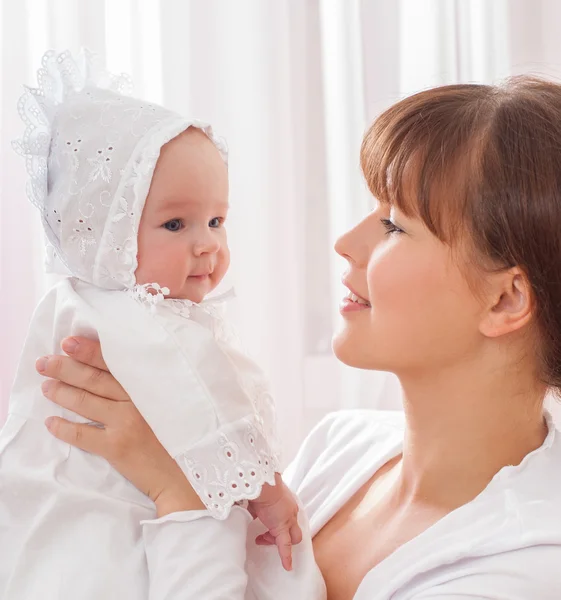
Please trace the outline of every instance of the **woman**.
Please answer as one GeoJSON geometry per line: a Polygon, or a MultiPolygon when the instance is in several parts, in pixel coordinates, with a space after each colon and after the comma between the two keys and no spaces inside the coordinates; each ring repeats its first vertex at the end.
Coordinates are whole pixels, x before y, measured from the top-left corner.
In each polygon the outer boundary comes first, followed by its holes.
{"type": "Polygon", "coordinates": [[[314,553],[308,539],[295,549],[295,574],[283,574],[270,548],[256,547],[250,527],[247,549],[238,542],[250,519],[241,507],[230,520],[200,529],[200,502],[113,377],[106,370],[97,343],[68,339],[63,348],[70,357],[51,357],[42,373],[57,380],[44,393],[58,404],[105,425],[104,429],[52,419],[47,424],[57,438],[102,456],[155,502],[161,520],[144,524],[152,598],[283,598],[288,584],[293,598],[321,597],[323,593],[316,584],[314,558],[324,577],[329,600],[494,598],[503,600],[559,598],[561,587],[561,440],[542,406],[547,392],[561,389],[561,185],[561,85],[521,76],[501,86],[455,85],[425,91],[399,102],[379,117],[365,136],[361,154],[362,170],[378,205],[366,218],[337,242],[336,251],[349,262],[344,281],[350,292],[340,308],[345,322],[332,343],[337,357],[350,366],[396,372],[404,391],[404,415],[359,411],[329,415],[308,437],[286,476],[309,518],[314,553]]]}

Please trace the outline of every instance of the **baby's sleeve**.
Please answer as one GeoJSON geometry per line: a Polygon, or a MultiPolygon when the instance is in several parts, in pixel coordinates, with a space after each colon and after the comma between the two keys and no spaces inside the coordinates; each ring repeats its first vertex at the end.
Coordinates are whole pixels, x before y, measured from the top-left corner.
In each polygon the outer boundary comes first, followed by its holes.
{"type": "Polygon", "coordinates": [[[248,525],[251,520],[248,512],[235,506],[226,520],[222,521],[211,518],[206,511],[192,511],[173,514],[158,520],[142,522],[149,578],[150,600],[187,600],[191,599],[217,600],[226,598],[233,600],[246,598],[248,578],[245,566],[248,525]]]}
{"type": "Polygon", "coordinates": [[[274,485],[276,472],[280,471],[275,432],[273,404],[266,379],[258,367],[223,335],[223,320],[199,305],[193,305],[187,315],[174,312],[172,303],[157,305],[151,310],[122,292],[112,294],[111,306],[105,306],[104,315],[99,315],[97,328],[104,358],[109,369],[127,392],[162,444],[179,465],[211,514],[218,519],[226,519],[234,503],[258,497],[264,483],[274,485]]]}

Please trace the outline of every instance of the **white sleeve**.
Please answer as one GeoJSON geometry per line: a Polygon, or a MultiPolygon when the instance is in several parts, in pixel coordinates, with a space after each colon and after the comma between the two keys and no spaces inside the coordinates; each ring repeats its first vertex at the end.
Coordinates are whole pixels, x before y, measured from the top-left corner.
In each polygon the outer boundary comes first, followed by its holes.
{"type": "Polygon", "coordinates": [[[234,504],[240,500],[257,498],[264,483],[274,484],[278,458],[267,427],[272,417],[260,408],[270,406],[268,391],[262,383],[257,365],[220,341],[213,328],[215,319],[201,307],[193,305],[192,316],[187,317],[173,313],[173,304],[159,304],[150,309],[123,292],[110,292],[83,285],[79,293],[88,306],[100,340],[103,356],[109,369],[129,395],[162,444],[183,470],[193,487],[214,517],[226,518],[234,504]]]}
{"type": "Polygon", "coordinates": [[[246,599],[247,577],[245,566],[247,532],[251,517],[245,510],[235,506],[226,520],[220,521],[211,517],[207,511],[192,511],[173,514],[158,520],[142,522],[149,577],[149,600],[242,600],[246,599]]]}

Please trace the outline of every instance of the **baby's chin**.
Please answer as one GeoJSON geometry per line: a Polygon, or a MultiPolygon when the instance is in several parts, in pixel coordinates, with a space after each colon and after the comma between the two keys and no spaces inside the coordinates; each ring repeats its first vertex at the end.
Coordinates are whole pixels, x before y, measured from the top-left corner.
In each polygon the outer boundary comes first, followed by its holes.
{"type": "Polygon", "coordinates": [[[199,304],[204,300],[206,296],[214,290],[216,286],[211,280],[203,281],[195,281],[187,280],[182,288],[177,290],[172,289],[171,287],[170,294],[166,297],[175,299],[186,300],[199,304]]]}
{"type": "Polygon", "coordinates": [[[198,304],[202,302],[208,293],[194,293],[191,291],[177,291],[175,294],[173,290],[165,297],[170,299],[185,300],[198,304]]]}

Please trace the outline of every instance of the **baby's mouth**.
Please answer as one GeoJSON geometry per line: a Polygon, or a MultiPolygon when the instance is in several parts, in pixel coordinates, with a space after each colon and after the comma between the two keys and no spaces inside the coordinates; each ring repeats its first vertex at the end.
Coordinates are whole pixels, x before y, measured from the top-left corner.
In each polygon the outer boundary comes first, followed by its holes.
{"type": "Polygon", "coordinates": [[[204,272],[206,273],[193,274],[189,275],[189,279],[194,280],[200,281],[204,281],[208,279],[212,273],[208,272],[204,272]]]}

